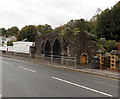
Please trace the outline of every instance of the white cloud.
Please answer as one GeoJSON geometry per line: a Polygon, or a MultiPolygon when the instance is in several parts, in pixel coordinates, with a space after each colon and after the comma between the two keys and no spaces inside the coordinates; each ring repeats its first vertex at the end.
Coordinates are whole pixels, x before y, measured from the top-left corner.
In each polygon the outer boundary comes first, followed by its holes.
{"type": "Polygon", "coordinates": [[[44,24],[49,24],[53,26],[53,27],[61,25],[66,23],[72,19],[78,19],[83,18],[89,20],[95,13],[97,9],[97,8],[101,8],[103,10],[106,8],[111,7],[117,2],[120,0],[2,0],[0,3],[0,27],[4,27],[6,28],[14,26],[18,26],[20,28],[26,26],[24,25],[28,25],[35,24],[33,25],[44,24]]]}

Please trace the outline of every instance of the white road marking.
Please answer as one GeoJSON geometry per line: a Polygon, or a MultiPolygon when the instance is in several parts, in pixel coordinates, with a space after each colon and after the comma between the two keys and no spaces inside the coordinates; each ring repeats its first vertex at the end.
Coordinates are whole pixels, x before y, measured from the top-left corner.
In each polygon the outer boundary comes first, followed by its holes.
{"type": "Polygon", "coordinates": [[[0,95],[1,98],[3,96],[1,95],[0,95]]]}
{"type": "Polygon", "coordinates": [[[19,66],[19,68],[30,71],[35,73],[37,71],[35,71],[31,69],[26,68],[21,66],[19,66]]]}
{"type": "MultiPolygon", "coordinates": [[[[118,88],[118,86],[113,85],[106,83],[94,80],[86,79],[87,78],[82,78],[82,79],[96,83],[108,86],[118,88]]],[[[118,85],[117,83],[116,85],[118,85]]]]}
{"type": "Polygon", "coordinates": [[[11,65],[12,64],[4,61],[3,62],[2,60],[3,63],[11,65]]]}
{"type": "Polygon", "coordinates": [[[112,95],[99,91],[94,89],[83,86],[69,81],[61,79],[56,77],[52,77],[53,79],[61,81],[72,85],[86,89],[94,92],[99,93],[106,96],[112,97],[112,95]]]}

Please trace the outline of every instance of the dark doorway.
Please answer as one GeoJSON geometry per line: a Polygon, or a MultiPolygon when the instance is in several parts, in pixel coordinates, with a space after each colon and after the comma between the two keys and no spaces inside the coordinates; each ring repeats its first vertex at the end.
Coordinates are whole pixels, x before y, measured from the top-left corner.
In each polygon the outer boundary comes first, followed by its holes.
{"type": "Polygon", "coordinates": [[[61,46],[59,41],[57,40],[59,39],[56,39],[53,46],[53,53],[54,57],[60,57],[61,53],[61,46]]]}
{"type": "Polygon", "coordinates": [[[47,40],[45,47],[45,57],[50,57],[51,55],[51,49],[50,42],[47,40]]]}

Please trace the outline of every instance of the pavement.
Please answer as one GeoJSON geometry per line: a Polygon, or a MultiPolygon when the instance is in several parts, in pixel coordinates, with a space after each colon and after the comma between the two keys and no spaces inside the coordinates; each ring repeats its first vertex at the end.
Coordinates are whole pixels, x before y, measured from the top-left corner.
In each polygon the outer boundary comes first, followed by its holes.
{"type": "Polygon", "coordinates": [[[79,68],[76,69],[75,67],[64,66],[59,64],[52,64],[49,62],[46,63],[46,61],[40,61],[40,59],[30,58],[22,57],[11,55],[5,55],[5,54],[1,56],[6,57],[13,58],[25,61],[34,62],[32,63],[42,64],[52,67],[60,68],[74,71],[79,72],[88,73],[89,74],[96,75],[104,77],[109,78],[120,80],[120,72],[115,71],[107,70],[94,69],[90,68],[90,65],[87,66],[86,64],[86,66],[80,65],[79,68]]]}
{"type": "Polygon", "coordinates": [[[120,72],[113,71],[109,70],[105,70],[95,69],[91,69],[90,67],[88,68],[81,66],[81,68],[77,68],[77,69],[73,67],[69,67],[67,66],[68,67],[64,66],[57,65],[48,64],[46,65],[52,66],[57,68],[61,68],[74,71],[79,72],[86,73],[94,75],[96,75],[108,78],[115,79],[116,79],[120,80],[120,72]]]}

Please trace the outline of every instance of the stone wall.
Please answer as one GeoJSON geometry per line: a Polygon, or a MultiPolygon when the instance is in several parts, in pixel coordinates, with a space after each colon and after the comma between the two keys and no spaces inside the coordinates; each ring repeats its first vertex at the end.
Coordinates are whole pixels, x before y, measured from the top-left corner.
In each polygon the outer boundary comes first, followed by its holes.
{"type": "Polygon", "coordinates": [[[44,55],[48,53],[50,55],[54,55],[52,54],[56,55],[65,56],[72,57],[76,57],[78,63],[81,63],[80,59],[81,61],[82,57],[84,62],[84,57],[86,57],[86,63],[90,62],[91,61],[91,57],[95,55],[96,55],[97,48],[95,44],[86,33],[82,31],[83,32],[81,32],[77,35],[70,34],[65,37],[61,36],[57,33],[54,33],[43,36],[37,38],[35,42],[36,52],[36,56],[39,55],[44,54],[44,55]]]}
{"type": "Polygon", "coordinates": [[[27,53],[23,53],[15,52],[8,51],[10,52],[2,51],[1,52],[1,56],[4,55],[11,55],[23,57],[29,57],[31,56],[27,53]]]}

